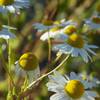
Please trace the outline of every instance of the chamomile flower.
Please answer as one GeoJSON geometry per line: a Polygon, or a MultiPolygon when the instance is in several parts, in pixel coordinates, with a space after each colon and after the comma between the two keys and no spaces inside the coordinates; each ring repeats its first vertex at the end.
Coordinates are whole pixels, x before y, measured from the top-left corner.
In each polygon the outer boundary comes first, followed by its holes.
{"type": "Polygon", "coordinates": [[[29,78],[29,82],[31,82],[39,77],[40,75],[39,63],[37,58],[33,53],[29,52],[28,53],[24,53],[20,58],[15,64],[16,64],[15,73],[16,71],[17,76],[20,76],[25,77],[27,74],[29,78]]]}
{"type": "Polygon", "coordinates": [[[61,26],[57,26],[53,28],[52,28],[47,32],[46,32],[39,38],[43,41],[48,40],[49,36],[50,38],[59,39],[64,39],[62,38],[66,36],[66,38],[68,34],[69,35],[73,33],[74,32],[76,32],[76,28],[77,24],[74,22],[68,21],[65,27],[61,26]],[[63,34],[63,35],[62,36],[62,34],[63,34]]]}
{"type": "Polygon", "coordinates": [[[76,57],[81,56],[86,63],[90,60],[92,60],[89,54],[90,53],[94,55],[96,55],[96,53],[90,49],[94,49],[98,47],[94,45],[89,45],[83,40],[85,39],[81,38],[83,37],[75,33],[74,33],[67,38],[65,37],[66,38],[62,40],[65,42],[61,44],[56,44],[53,46],[53,50],[56,51],[57,51],[61,52],[65,54],[69,54],[73,57],[76,57]]]}
{"type": "Polygon", "coordinates": [[[55,94],[50,97],[50,100],[95,100],[95,97],[98,97],[98,95],[95,91],[91,90],[92,89],[92,85],[91,88],[87,86],[89,86],[91,82],[89,82],[86,80],[82,80],[82,78],[74,73],[75,72],[71,72],[69,78],[67,75],[63,76],[58,72],[56,71],[55,70],[54,75],[50,75],[48,76],[49,78],[49,82],[47,83],[48,91],[55,92],[55,94]]]}
{"type": "Polygon", "coordinates": [[[5,40],[17,37],[13,34],[13,33],[8,30],[11,29],[15,30],[17,28],[9,27],[11,26],[1,25],[0,32],[0,38],[7,39],[5,40]]]}
{"type": "Polygon", "coordinates": [[[27,8],[29,7],[29,0],[0,0],[0,12],[5,13],[9,12],[12,13],[18,13],[19,14],[20,13],[20,9],[24,7],[27,8]]]}
{"type": "Polygon", "coordinates": [[[43,22],[41,23],[34,23],[33,26],[35,28],[39,31],[42,32],[42,31],[46,31],[54,27],[53,22],[52,20],[43,20],[43,22]]]}
{"type": "Polygon", "coordinates": [[[70,24],[71,23],[75,24],[72,20],[66,21],[63,19],[59,21],[54,21],[54,22],[51,20],[45,20],[41,23],[37,23],[33,24],[34,28],[39,29],[37,30],[41,32],[42,31],[48,31],[53,28],[56,27],[64,27],[70,24]]]}
{"type": "Polygon", "coordinates": [[[100,16],[96,16],[98,15],[92,17],[92,18],[85,21],[85,24],[89,26],[90,28],[95,29],[99,29],[100,27],[100,16]]]}

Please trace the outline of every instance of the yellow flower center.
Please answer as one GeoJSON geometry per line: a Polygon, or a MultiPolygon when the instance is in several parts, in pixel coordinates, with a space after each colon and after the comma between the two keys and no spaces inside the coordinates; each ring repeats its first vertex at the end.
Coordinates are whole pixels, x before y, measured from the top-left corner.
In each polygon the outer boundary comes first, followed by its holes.
{"type": "Polygon", "coordinates": [[[75,32],[76,32],[77,29],[76,28],[74,25],[70,25],[66,27],[64,31],[65,34],[70,35],[75,32]]]}
{"type": "Polygon", "coordinates": [[[70,35],[66,42],[70,45],[77,48],[83,48],[84,44],[83,38],[81,36],[74,33],[71,35],[70,35]]]}
{"type": "Polygon", "coordinates": [[[100,24],[100,17],[93,17],[92,20],[94,23],[99,24],[100,24]]]}
{"type": "Polygon", "coordinates": [[[99,3],[96,8],[96,11],[100,13],[100,3],[99,3]]]}
{"type": "Polygon", "coordinates": [[[53,21],[51,20],[43,20],[43,22],[42,23],[47,26],[49,26],[53,25],[53,21]]]}
{"type": "Polygon", "coordinates": [[[0,0],[0,6],[6,6],[10,5],[14,3],[14,0],[0,0]]]}
{"type": "Polygon", "coordinates": [[[58,26],[60,27],[55,27],[49,30],[52,32],[55,32],[61,29],[63,27],[58,26]]]}
{"type": "Polygon", "coordinates": [[[70,80],[65,86],[64,88],[66,93],[74,99],[76,99],[80,98],[83,94],[85,90],[84,91],[84,86],[83,85],[80,81],[76,80],[70,80]]]}
{"type": "Polygon", "coordinates": [[[62,23],[59,21],[54,21],[54,24],[58,25],[62,23]]]}
{"type": "Polygon", "coordinates": [[[20,57],[19,62],[20,67],[27,71],[30,71],[36,69],[38,66],[38,60],[36,56],[30,52],[24,54],[20,57]]]}

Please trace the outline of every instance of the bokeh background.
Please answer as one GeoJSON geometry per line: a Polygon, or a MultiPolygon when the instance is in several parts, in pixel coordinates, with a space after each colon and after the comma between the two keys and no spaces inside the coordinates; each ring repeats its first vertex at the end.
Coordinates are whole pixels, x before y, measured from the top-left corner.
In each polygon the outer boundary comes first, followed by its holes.
{"type": "MultiPolygon", "coordinates": [[[[29,8],[30,9],[25,9],[21,10],[21,14],[16,16],[15,17],[12,13],[10,16],[11,20],[11,26],[18,28],[16,29],[18,30],[12,32],[18,37],[15,39],[11,40],[11,44],[10,44],[12,48],[11,57],[12,61],[11,59],[12,67],[11,65],[12,73],[15,68],[14,63],[14,62],[18,60],[21,55],[26,52],[32,52],[38,57],[40,65],[41,73],[42,73],[49,68],[45,67],[48,63],[47,58],[48,60],[48,43],[46,42],[41,41],[39,38],[43,33],[39,32],[37,32],[37,30],[32,27],[32,24],[38,22],[42,22],[42,20],[46,19],[55,20],[59,20],[65,18],[67,19],[65,20],[73,19],[79,23],[86,19],[91,17],[94,13],[96,8],[96,6],[99,2],[100,4],[100,0],[30,0],[31,4],[29,8]]],[[[86,63],[85,64],[81,58],[71,58],[61,67],[59,71],[64,74],[65,73],[71,73],[69,72],[74,71],[77,73],[81,73],[88,74],[99,79],[100,81],[100,49],[99,49],[97,50],[96,51],[97,55],[95,56],[93,56],[93,62],[86,63]]],[[[7,55],[8,57],[7,48],[8,50],[7,46],[6,41],[2,39],[0,39],[0,100],[6,100],[6,96],[8,92],[8,76],[4,68],[5,64],[6,62],[7,64],[7,55]],[[5,61],[5,62],[3,61],[4,59],[5,61]]],[[[47,83],[48,79],[49,78],[45,78],[34,88],[30,94],[30,100],[49,100],[49,98],[52,93],[47,91],[47,88],[45,84],[47,83]]],[[[100,46],[100,30],[97,31],[85,32],[85,29],[83,33],[86,37],[87,35],[88,41],[89,43],[97,45],[99,48],[100,46]]],[[[1,22],[6,25],[7,25],[8,21],[7,20],[7,16],[5,15],[0,14],[0,22],[1,22]]],[[[52,52],[52,60],[56,59],[55,58],[56,53],[52,52]]],[[[98,87],[96,89],[99,94],[100,92],[100,86],[96,86],[98,87]]],[[[19,77],[19,87],[21,82],[21,80],[19,77]]],[[[61,58],[58,63],[59,63],[63,60],[61,58]]],[[[13,77],[16,78],[16,76],[13,77]]],[[[14,74],[13,72],[12,75],[14,74]]]]}

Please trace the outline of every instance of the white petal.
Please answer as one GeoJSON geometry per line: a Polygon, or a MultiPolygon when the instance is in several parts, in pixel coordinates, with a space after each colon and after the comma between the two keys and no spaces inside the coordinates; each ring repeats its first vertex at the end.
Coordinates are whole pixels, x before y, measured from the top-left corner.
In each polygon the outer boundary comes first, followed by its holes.
{"type": "Polygon", "coordinates": [[[98,46],[92,45],[85,45],[89,48],[95,48],[93,49],[98,48],[98,46]]]}
{"type": "Polygon", "coordinates": [[[0,31],[0,38],[8,39],[17,37],[7,29],[2,29],[4,30],[0,31]]]}
{"type": "Polygon", "coordinates": [[[74,49],[72,53],[72,57],[77,57],[78,56],[78,52],[77,48],[72,48],[74,49]]]}
{"type": "Polygon", "coordinates": [[[75,73],[73,72],[71,72],[70,75],[69,79],[70,78],[72,81],[74,79],[82,81],[82,78],[75,73]]]}
{"type": "Polygon", "coordinates": [[[59,78],[61,77],[51,75],[47,76],[49,77],[50,81],[52,81],[62,86],[62,87],[66,84],[64,80],[62,79],[59,78]]]}
{"type": "Polygon", "coordinates": [[[52,82],[49,82],[46,84],[48,88],[48,91],[56,92],[60,93],[64,91],[64,87],[63,87],[60,85],[56,83],[52,82]]]}
{"type": "Polygon", "coordinates": [[[58,77],[62,80],[62,83],[63,81],[65,85],[67,81],[64,76],[62,76],[57,70],[56,72],[55,70],[54,75],[58,77]]]}
{"type": "Polygon", "coordinates": [[[27,75],[28,73],[29,79],[29,83],[30,83],[37,79],[38,77],[39,79],[40,74],[40,70],[39,65],[37,68],[31,71],[26,71],[27,75]]]}
{"type": "Polygon", "coordinates": [[[53,95],[50,97],[50,100],[70,100],[69,97],[65,96],[67,95],[63,93],[57,93],[53,95]]]}
{"type": "Polygon", "coordinates": [[[92,97],[98,97],[98,96],[97,92],[93,91],[86,91],[87,96],[92,97]]]}
{"type": "Polygon", "coordinates": [[[16,62],[15,67],[15,73],[17,77],[25,77],[26,73],[23,69],[21,69],[19,64],[16,62]]]}
{"type": "Polygon", "coordinates": [[[82,49],[80,50],[80,54],[84,61],[87,63],[89,59],[88,58],[85,51],[82,49]]]}
{"type": "Polygon", "coordinates": [[[94,55],[96,55],[96,53],[89,48],[86,48],[87,51],[94,55]]]}
{"type": "Polygon", "coordinates": [[[15,13],[15,9],[16,10],[13,6],[7,6],[7,10],[11,12],[9,13],[15,13]]]}

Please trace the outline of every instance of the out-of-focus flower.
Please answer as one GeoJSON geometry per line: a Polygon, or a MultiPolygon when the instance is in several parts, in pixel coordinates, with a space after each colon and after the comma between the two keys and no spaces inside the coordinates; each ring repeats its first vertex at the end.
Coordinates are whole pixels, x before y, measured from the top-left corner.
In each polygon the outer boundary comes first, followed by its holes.
{"type": "Polygon", "coordinates": [[[95,91],[91,90],[92,87],[91,85],[91,89],[89,86],[88,88],[88,84],[90,84],[91,83],[86,80],[84,80],[79,76],[77,75],[73,72],[71,72],[69,78],[67,75],[63,76],[58,72],[56,71],[55,70],[54,75],[49,75],[49,82],[47,83],[48,91],[55,92],[55,94],[50,97],[50,100],[95,100],[95,97],[98,97],[98,95],[95,91]]]}
{"type": "Polygon", "coordinates": [[[89,26],[90,28],[95,29],[99,29],[100,27],[100,16],[96,16],[98,15],[92,17],[92,18],[85,21],[85,24],[89,26]]]}
{"type": "Polygon", "coordinates": [[[92,60],[89,54],[90,53],[94,55],[95,55],[97,54],[90,49],[93,49],[98,47],[94,45],[89,45],[83,40],[85,39],[81,38],[83,37],[78,34],[74,33],[67,38],[65,36],[65,40],[63,37],[63,42],[65,43],[60,44],[56,44],[53,46],[53,50],[56,51],[57,51],[61,52],[65,54],[69,54],[73,57],[76,57],[81,56],[85,62],[88,62],[90,58],[90,60],[92,60]]]}
{"type": "Polygon", "coordinates": [[[11,13],[15,13],[19,14],[20,13],[20,9],[24,7],[27,8],[29,7],[29,0],[0,0],[0,12],[5,13],[7,13],[9,11],[11,13]]]}
{"type": "Polygon", "coordinates": [[[74,24],[76,23],[71,20],[67,21],[66,21],[63,19],[59,21],[54,21],[54,22],[51,20],[45,20],[41,23],[37,23],[33,24],[34,28],[35,28],[39,31],[41,32],[42,31],[48,31],[52,28],[57,27],[64,27],[68,25],[70,25],[70,23],[74,24]]]}
{"type": "Polygon", "coordinates": [[[15,70],[17,75],[20,76],[25,77],[27,74],[29,78],[29,82],[31,82],[39,77],[40,75],[39,63],[37,58],[33,53],[29,52],[24,54],[20,57],[20,58],[16,63],[15,62],[16,66],[15,70]]]}
{"type": "Polygon", "coordinates": [[[68,34],[69,35],[75,32],[76,32],[76,23],[71,21],[67,21],[69,22],[66,22],[66,26],[63,27],[61,24],[61,26],[57,26],[53,28],[52,28],[47,32],[46,32],[39,38],[43,41],[48,40],[49,36],[51,38],[57,39],[61,39],[66,36],[66,38],[68,34]]]}
{"type": "Polygon", "coordinates": [[[11,32],[10,33],[10,29],[16,30],[14,29],[17,29],[9,26],[3,25],[0,26],[1,27],[0,30],[0,38],[7,39],[5,40],[9,39],[17,37],[11,32]]]}
{"type": "Polygon", "coordinates": [[[34,28],[41,32],[42,31],[46,31],[54,27],[53,22],[52,20],[43,20],[43,22],[41,23],[34,23],[33,26],[34,28]]]}

